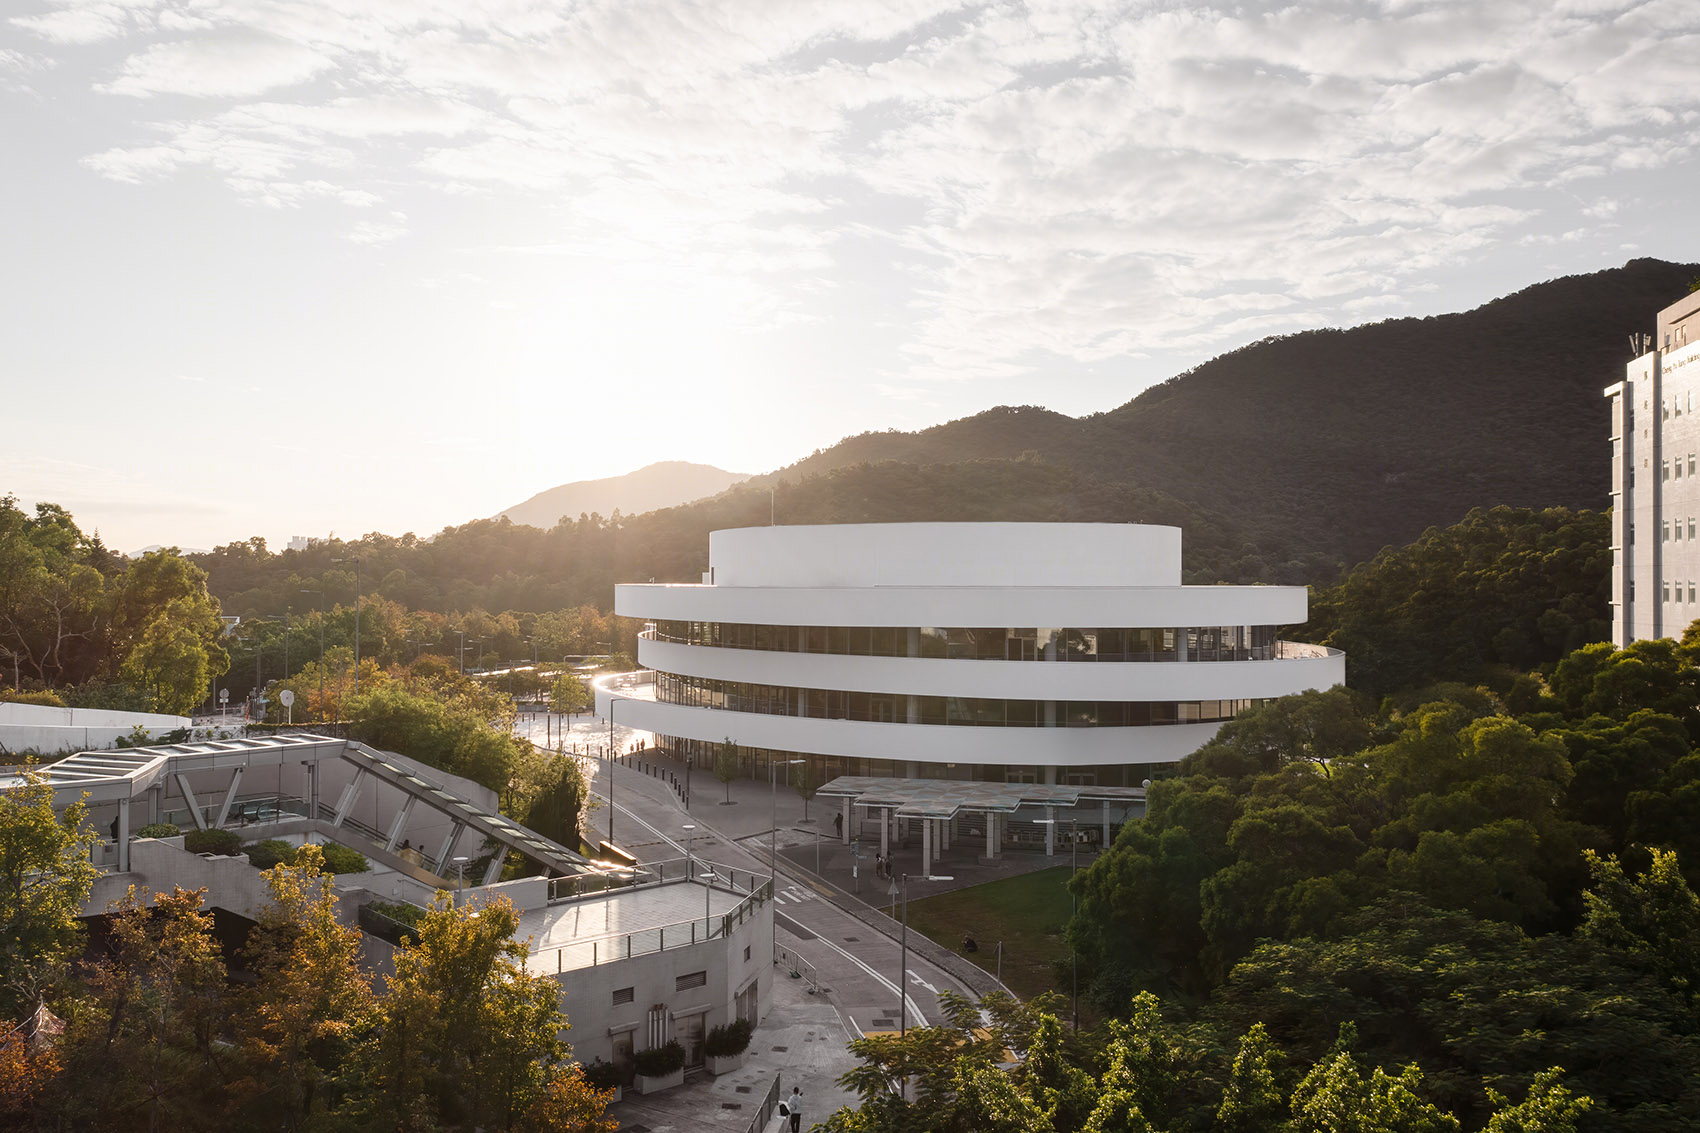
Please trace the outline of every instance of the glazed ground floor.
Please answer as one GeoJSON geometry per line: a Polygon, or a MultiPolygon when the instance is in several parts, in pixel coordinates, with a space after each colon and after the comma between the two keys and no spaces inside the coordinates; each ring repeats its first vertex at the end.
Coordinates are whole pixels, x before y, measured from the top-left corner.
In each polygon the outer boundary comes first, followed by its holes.
{"type": "MultiPolygon", "coordinates": [[[[1174,762],[1131,762],[1126,764],[1089,766],[1012,765],[965,762],[938,762],[851,757],[738,746],[736,778],[766,780],[773,776],[782,785],[799,783],[799,774],[806,774],[809,782],[818,785],[843,776],[902,779],[925,779],[1094,786],[1139,787],[1146,780],[1174,770],[1174,762]]],[[[683,763],[706,776],[713,777],[722,744],[657,734],[654,743],[660,752],[683,763]]],[[[695,790],[706,790],[706,784],[697,783],[695,790]]]]}

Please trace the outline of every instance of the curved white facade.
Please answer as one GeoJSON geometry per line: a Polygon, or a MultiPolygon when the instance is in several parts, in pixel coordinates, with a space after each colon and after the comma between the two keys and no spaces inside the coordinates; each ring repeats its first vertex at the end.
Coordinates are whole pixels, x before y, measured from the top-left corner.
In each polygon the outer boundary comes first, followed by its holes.
{"type": "MultiPolygon", "coordinates": [[[[619,720],[700,754],[729,737],[745,749],[822,760],[821,774],[884,774],[1111,783],[1185,756],[1211,737],[1221,722],[1252,702],[1344,681],[1344,656],[1337,651],[1277,641],[1276,627],[1306,620],[1306,591],[1301,587],[1181,586],[1180,531],[1171,527],[1107,524],[884,524],[754,528],[714,532],[710,540],[711,568],[700,585],[619,585],[615,612],[651,622],[639,645],[639,663],[656,672],[657,700],[622,702],[619,720]]],[[[607,712],[607,695],[598,690],[598,712],[607,712]]]]}

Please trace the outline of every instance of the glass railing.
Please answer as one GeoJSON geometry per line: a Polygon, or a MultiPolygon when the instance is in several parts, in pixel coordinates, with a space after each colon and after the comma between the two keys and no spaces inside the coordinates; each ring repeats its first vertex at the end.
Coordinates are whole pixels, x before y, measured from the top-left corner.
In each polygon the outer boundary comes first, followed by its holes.
{"type": "Polygon", "coordinates": [[[536,950],[529,956],[528,967],[534,972],[561,972],[606,964],[728,937],[756,916],[761,906],[772,898],[772,882],[763,878],[755,890],[740,901],[734,908],[723,914],[579,940],[555,947],[536,950]]]}

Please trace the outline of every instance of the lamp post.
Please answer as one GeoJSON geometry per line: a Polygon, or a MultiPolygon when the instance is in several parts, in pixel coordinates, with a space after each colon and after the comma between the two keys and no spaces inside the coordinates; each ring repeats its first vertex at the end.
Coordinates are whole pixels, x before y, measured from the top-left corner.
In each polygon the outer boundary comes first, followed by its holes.
{"type": "MultiPolygon", "coordinates": [[[[1071,996],[1072,1028],[1077,1034],[1079,1027],[1078,998],[1078,951],[1072,938],[1070,942],[1071,962],[1071,996]]],[[[1077,817],[1071,815],[1069,820],[1071,844],[1070,878],[1071,902],[1071,922],[1077,914],[1077,898],[1072,885],[1077,866],[1078,840],[1077,817]]],[[[1055,826],[1060,826],[1060,819],[1040,819],[1040,823],[1055,826]]],[[[1001,944],[1000,946],[1000,983],[1001,981],[1001,944]]]]}
{"type": "MultiPolygon", "coordinates": [[[[770,900],[776,901],[777,889],[777,792],[776,787],[778,766],[800,764],[806,761],[800,759],[779,761],[770,761],[770,900]]],[[[776,949],[776,917],[770,923],[770,938],[772,946],[776,949]]]]}
{"type": "MultiPolygon", "coordinates": [[[[902,914],[900,940],[900,979],[899,983],[900,1015],[900,1037],[906,1036],[907,1016],[907,885],[908,873],[900,874],[901,881],[893,881],[887,893],[895,899],[900,899],[902,914]]],[[[930,881],[953,881],[955,876],[928,874],[924,879],[930,881]]]]}
{"type": "Polygon", "coordinates": [[[614,795],[614,778],[615,774],[614,751],[614,706],[615,702],[634,698],[617,696],[610,694],[608,708],[609,737],[608,742],[608,793],[609,827],[608,843],[614,844],[614,812],[615,808],[614,795]]]}
{"type": "Polygon", "coordinates": [[[360,570],[361,558],[354,556],[348,556],[344,558],[335,558],[333,562],[351,562],[355,565],[356,581],[356,616],[354,642],[354,671],[353,694],[357,697],[360,663],[361,598],[361,577],[360,570]]]}
{"type": "Polygon", "coordinates": [[[324,594],[322,590],[312,590],[303,588],[300,592],[317,596],[319,600],[320,626],[319,637],[319,701],[318,705],[322,723],[325,712],[324,683],[325,625],[324,594]]]}

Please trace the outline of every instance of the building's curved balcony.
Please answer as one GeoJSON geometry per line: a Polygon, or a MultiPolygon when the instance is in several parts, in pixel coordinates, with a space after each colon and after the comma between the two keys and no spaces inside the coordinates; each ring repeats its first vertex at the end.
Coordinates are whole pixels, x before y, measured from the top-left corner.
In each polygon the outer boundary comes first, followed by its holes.
{"type": "Polygon", "coordinates": [[[1053,662],[857,656],[706,647],[659,641],[647,633],[639,640],[639,663],[644,667],[678,675],[770,685],[888,694],[1033,700],[1166,701],[1265,699],[1344,683],[1345,654],[1323,647],[1281,641],[1278,659],[1258,661],[1057,663],[1053,662]]]}
{"type": "MultiPolygon", "coordinates": [[[[888,723],[758,714],[662,703],[646,699],[622,698],[617,712],[620,725],[673,736],[716,743],[728,738],[742,746],[843,757],[929,762],[1023,766],[1107,766],[1178,761],[1215,735],[1219,723],[1157,725],[1144,727],[1014,728],[888,723]]],[[[596,711],[606,716],[611,694],[599,685],[596,690],[596,711]]]]}

